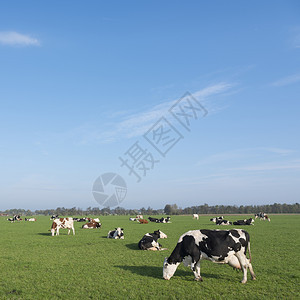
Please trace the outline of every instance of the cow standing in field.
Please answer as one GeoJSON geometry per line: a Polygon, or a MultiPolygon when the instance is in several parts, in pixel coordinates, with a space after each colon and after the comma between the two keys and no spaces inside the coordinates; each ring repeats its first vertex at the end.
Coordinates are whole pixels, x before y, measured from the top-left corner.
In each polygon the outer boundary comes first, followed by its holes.
{"type": "Polygon", "coordinates": [[[260,218],[260,220],[268,220],[270,223],[270,219],[267,214],[266,214],[262,212],[257,213],[259,214],[255,214],[255,219],[258,218],[260,218]]]}
{"type": "Polygon", "coordinates": [[[174,274],[177,268],[182,261],[185,266],[190,266],[195,276],[195,281],[203,281],[203,280],[200,274],[200,261],[204,259],[217,263],[224,264],[228,264],[235,268],[243,270],[243,276],[242,283],[247,283],[247,271],[248,267],[253,280],[256,279],[251,263],[250,238],[249,233],[241,229],[225,230],[205,230],[192,230],[185,233],[180,237],[176,246],[171,255],[165,259],[163,267],[163,278],[169,280],[174,274]],[[249,260],[246,256],[247,248],[249,252],[249,260]]]}
{"type": "Polygon", "coordinates": [[[152,233],[148,233],[144,235],[142,239],[139,241],[138,246],[141,250],[150,250],[154,251],[161,250],[167,250],[164,248],[162,248],[162,245],[158,243],[158,239],[161,238],[167,238],[167,235],[162,232],[163,231],[157,230],[152,233]]]}
{"type": "Polygon", "coordinates": [[[254,225],[254,219],[250,218],[249,219],[239,220],[238,220],[234,222],[233,221],[233,225],[254,225]]]}
{"type": "Polygon", "coordinates": [[[55,219],[52,224],[51,231],[52,236],[54,236],[56,232],[57,237],[59,234],[59,230],[64,228],[68,229],[68,235],[69,235],[72,228],[73,234],[74,236],[75,234],[74,223],[73,218],[58,218],[60,219],[55,219]]]}
{"type": "Polygon", "coordinates": [[[199,215],[197,214],[193,214],[193,219],[195,219],[199,220],[199,215]]]}
{"type": "Polygon", "coordinates": [[[107,238],[118,239],[124,239],[124,235],[123,228],[117,227],[119,228],[115,228],[115,230],[112,230],[108,232],[107,238]]]}

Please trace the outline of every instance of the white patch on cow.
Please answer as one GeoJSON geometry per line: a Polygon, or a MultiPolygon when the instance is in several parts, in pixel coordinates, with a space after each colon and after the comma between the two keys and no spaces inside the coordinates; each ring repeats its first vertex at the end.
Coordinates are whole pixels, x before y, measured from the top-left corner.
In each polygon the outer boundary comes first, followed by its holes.
{"type": "Polygon", "coordinates": [[[167,238],[167,235],[161,231],[159,229],[160,236],[158,237],[162,239],[167,238]]]}
{"type": "Polygon", "coordinates": [[[183,238],[188,235],[189,236],[193,236],[195,240],[196,245],[199,246],[199,243],[204,240],[203,239],[207,238],[207,236],[206,235],[201,233],[200,230],[193,230],[189,231],[181,236],[180,237],[178,241],[178,243],[182,242],[183,238]]]}

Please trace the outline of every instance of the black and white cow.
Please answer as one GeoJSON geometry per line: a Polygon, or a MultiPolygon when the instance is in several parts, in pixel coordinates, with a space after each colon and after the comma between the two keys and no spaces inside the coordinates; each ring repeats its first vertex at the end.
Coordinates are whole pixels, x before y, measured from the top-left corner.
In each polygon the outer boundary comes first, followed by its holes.
{"type": "Polygon", "coordinates": [[[216,221],[216,225],[232,225],[232,222],[222,219],[223,220],[218,220],[216,221]]]}
{"type": "Polygon", "coordinates": [[[270,219],[267,214],[266,214],[262,212],[257,213],[259,214],[255,214],[255,219],[258,218],[260,218],[260,220],[268,220],[270,223],[270,219]]]}
{"type": "Polygon", "coordinates": [[[239,220],[238,220],[234,222],[233,221],[233,225],[254,225],[254,219],[250,218],[249,219],[239,220]]]}
{"type": "Polygon", "coordinates": [[[223,216],[212,218],[209,220],[215,223],[219,220],[219,221],[224,219],[224,217],[223,216]]]}
{"type": "Polygon", "coordinates": [[[220,217],[218,217],[210,219],[210,221],[216,222],[214,223],[217,225],[232,225],[232,222],[226,220],[225,221],[223,216],[222,216],[220,217]]]}
{"type": "Polygon", "coordinates": [[[31,222],[35,222],[36,220],[36,218],[26,218],[23,220],[31,222]]]}
{"type": "Polygon", "coordinates": [[[151,233],[146,233],[143,237],[139,242],[138,245],[139,249],[144,250],[150,250],[154,251],[161,250],[167,250],[164,248],[162,248],[162,245],[158,243],[158,239],[160,238],[162,239],[167,238],[167,235],[162,232],[163,231],[158,230],[151,233]]]}
{"type": "Polygon", "coordinates": [[[52,215],[50,218],[50,220],[53,220],[59,218],[58,215],[52,215]]]}
{"type": "Polygon", "coordinates": [[[123,228],[117,227],[119,228],[115,228],[115,230],[112,230],[108,232],[107,238],[118,239],[124,239],[124,235],[123,228]]]}
{"type": "Polygon", "coordinates": [[[150,222],[153,222],[158,223],[159,221],[159,219],[150,217],[148,218],[150,222]]]}
{"type": "Polygon", "coordinates": [[[15,215],[11,218],[6,219],[11,222],[20,221],[22,220],[20,215],[15,215]]]}
{"type": "Polygon", "coordinates": [[[170,221],[170,217],[168,216],[167,218],[163,218],[163,216],[160,220],[159,218],[159,223],[172,223],[170,221]]]}
{"type": "Polygon", "coordinates": [[[248,267],[253,280],[256,279],[251,263],[250,238],[249,233],[241,229],[223,230],[205,230],[192,230],[185,233],[180,237],[176,246],[171,255],[165,259],[163,267],[163,278],[169,280],[174,274],[180,263],[183,262],[185,266],[190,266],[195,276],[195,281],[203,281],[200,272],[200,261],[205,259],[216,263],[227,264],[235,268],[243,270],[243,276],[242,283],[247,283],[247,269],[248,267]],[[247,248],[249,251],[249,260],[246,256],[247,248]]]}

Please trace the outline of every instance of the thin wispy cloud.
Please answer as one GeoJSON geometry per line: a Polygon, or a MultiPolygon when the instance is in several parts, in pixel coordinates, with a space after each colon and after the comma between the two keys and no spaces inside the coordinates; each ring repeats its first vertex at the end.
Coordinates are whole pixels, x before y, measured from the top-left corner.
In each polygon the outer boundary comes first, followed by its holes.
{"type": "Polygon", "coordinates": [[[8,31],[4,32],[0,32],[0,44],[10,46],[38,46],[40,45],[40,41],[38,39],[34,38],[29,35],[22,34],[14,31],[8,31]]]}
{"type": "Polygon", "coordinates": [[[300,82],[300,74],[298,73],[299,74],[294,74],[290,76],[285,77],[271,83],[271,86],[280,87],[292,84],[299,82],[300,82]]]}
{"type": "MultiPolygon", "coordinates": [[[[114,112],[109,115],[105,114],[106,122],[101,124],[91,123],[83,124],[67,132],[54,134],[53,138],[63,140],[73,140],[75,144],[84,145],[91,143],[95,143],[108,144],[124,138],[127,139],[138,137],[144,134],[162,117],[167,115],[169,122],[172,118],[172,115],[167,111],[181,98],[170,101],[166,101],[147,109],[134,113],[130,110],[126,111],[114,112]]],[[[209,97],[226,93],[235,85],[233,84],[222,82],[197,91],[192,94],[194,98],[198,100],[208,112],[208,115],[215,111],[215,104],[212,104],[209,97]]]]}

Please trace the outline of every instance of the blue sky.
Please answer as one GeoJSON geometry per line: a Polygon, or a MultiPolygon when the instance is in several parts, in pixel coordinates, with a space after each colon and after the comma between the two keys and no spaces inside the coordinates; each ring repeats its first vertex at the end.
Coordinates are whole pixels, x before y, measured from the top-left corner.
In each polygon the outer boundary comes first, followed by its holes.
{"type": "Polygon", "coordinates": [[[48,3],[37,1],[2,1],[0,13],[0,130],[1,134],[0,149],[0,209],[15,208],[43,209],[61,206],[82,208],[99,206],[92,196],[92,186],[97,177],[108,172],[120,174],[127,183],[127,195],[121,206],[128,208],[154,207],[161,208],[170,203],[183,207],[207,203],[211,205],[242,205],[299,202],[300,188],[300,147],[299,143],[300,111],[300,1],[252,1],[248,3],[239,1],[114,1],[109,3],[104,1],[52,1],[48,3]],[[142,137],[163,116],[183,136],[163,157],[142,137]],[[125,166],[121,167],[121,159],[136,142],[158,161],[137,184],[137,178],[125,166]],[[208,114],[191,120],[189,132],[168,111],[186,92],[191,93],[196,101],[205,108],[208,114]]]}

